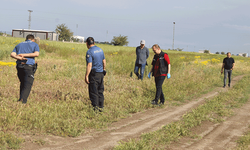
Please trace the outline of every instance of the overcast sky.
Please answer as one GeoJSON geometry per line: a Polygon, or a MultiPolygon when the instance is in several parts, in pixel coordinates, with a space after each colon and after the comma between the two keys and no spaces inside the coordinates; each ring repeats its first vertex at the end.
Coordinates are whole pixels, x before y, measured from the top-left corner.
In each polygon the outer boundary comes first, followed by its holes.
{"type": "Polygon", "coordinates": [[[173,40],[173,22],[175,22],[174,48],[182,48],[186,51],[197,52],[201,49],[208,49],[212,52],[226,52],[230,51],[234,54],[246,52],[250,53],[250,0],[158,0],[125,0],[121,1],[117,0],[54,0],[0,0],[1,4],[0,15],[0,31],[11,33],[12,29],[28,29],[28,24],[29,14],[28,10],[34,10],[31,14],[31,29],[55,31],[56,25],[65,23],[75,35],[87,37],[92,36],[97,41],[111,41],[114,36],[124,35],[128,36],[129,46],[138,46],[141,39],[146,40],[146,46],[150,47],[154,44],[159,44],[164,49],[172,48],[173,40]]]}

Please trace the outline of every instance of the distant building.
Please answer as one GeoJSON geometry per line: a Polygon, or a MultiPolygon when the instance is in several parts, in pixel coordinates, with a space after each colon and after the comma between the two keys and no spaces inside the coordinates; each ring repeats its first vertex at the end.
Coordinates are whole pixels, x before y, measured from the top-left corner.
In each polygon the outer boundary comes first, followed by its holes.
{"type": "Polygon", "coordinates": [[[79,40],[79,42],[83,43],[84,41],[84,37],[80,36],[72,36],[72,38],[79,40]]]}
{"type": "Polygon", "coordinates": [[[248,53],[240,53],[235,56],[240,56],[245,57],[243,56],[248,57],[248,53]]]}
{"type": "Polygon", "coordinates": [[[208,51],[209,54],[211,54],[210,50],[199,50],[198,54],[199,53],[205,53],[205,51],[208,51]]]}
{"type": "Polygon", "coordinates": [[[59,37],[60,36],[56,33],[52,31],[37,30],[21,29],[13,29],[12,32],[12,37],[14,37],[27,38],[25,37],[29,34],[35,35],[33,36],[38,37],[42,40],[45,40],[58,41],[59,37]]]}

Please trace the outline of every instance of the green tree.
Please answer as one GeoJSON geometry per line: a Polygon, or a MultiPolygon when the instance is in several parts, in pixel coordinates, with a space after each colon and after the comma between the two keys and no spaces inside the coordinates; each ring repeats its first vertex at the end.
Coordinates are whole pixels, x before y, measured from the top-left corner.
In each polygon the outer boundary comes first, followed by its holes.
{"type": "Polygon", "coordinates": [[[114,36],[111,42],[114,46],[122,46],[126,45],[127,46],[129,42],[126,40],[128,40],[127,36],[123,36],[119,35],[121,36],[114,36]]]}
{"type": "Polygon", "coordinates": [[[205,53],[209,54],[210,53],[209,50],[204,50],[204,54],[205,53]]]}
{"type": "Polygon", "coordinates": [[[216,54],[219,54],[219,52],[216,52],[216,54]]]}
{"type": "Polygon", "coordinates": [[[59,40],[62,41],[62,40],[69,41],[70,41],[70,37],[74,36],[73,35],[73,31],[72,33],[69,28],[64,24],[61,24],[57,25],[55,32],[56,31],[59,35],[60,33],[59,37],[59,40]]]}
{"type": "Polygon", "coordinates": [[[246,57],[246,53],[245,53],[241,55],[244,57],[246,57]]]}
{"type": "Polygon", "coordinates": [[[222,55],[226,54],[224,53],[226,52],[221,52],[222,55]]]}

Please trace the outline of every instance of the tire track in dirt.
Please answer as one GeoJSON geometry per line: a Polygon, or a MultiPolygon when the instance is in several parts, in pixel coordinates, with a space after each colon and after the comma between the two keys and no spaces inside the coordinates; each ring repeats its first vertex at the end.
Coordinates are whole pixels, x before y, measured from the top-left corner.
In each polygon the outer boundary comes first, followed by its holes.
{"type": "MultiPolygon", "coordinates": [[[[33,149],[48,150],[71,150],[88,149],[95,150],[110,149],[118,144],[119,141],[123,140],[127,140],[131,138],[138,138],[142,133],[151,132],[159,129],[163,126],[172,122],[178,120],[187,112],[201,104],[207,99],[216,96],[220,92],[225,92],[228,88],[218,88],[204,95],[199,98],[187,103],[177,107],[167,107],[163,109],[151,109],[140,113],[134,114],[130,117],[120,120],[117,122],[112,124],[110,128],[106,132],[92,133],[88,135],[84,136],[80,136],[76,138],[63,138],[59,137],[51,136],[46,139],[51,145],[37,146],[31,142],[27,142],[24,146],[25,150],[33,149]]],[[[238,76],[233,78],[232,82],[232,86],[244,76],[238,76]]]]}
{"type": "MultiPolygon", "coordinates": [[[[236,140],[243,135],[245,131],[249,130],[250,120],[250,114],[248,113],[250,109],[250,98],[249,101],[240,108],[234,109],[235,115],[233,115],[235,116],[223,118],[227,121],[221,122],[223,123],[213,125],[208,128],[198,135],[203,138],[194,142],[190,142],[179,144],[178,148],[169,148],[171,149],[175,149],[196,150],[225,150],[234,149],[236,146],[236,140]]],[[[202,124],[200,128],[202,128],[203,125],[202,124]]],[[[172,146],[175,147],[177,146],[172,146]]]]}

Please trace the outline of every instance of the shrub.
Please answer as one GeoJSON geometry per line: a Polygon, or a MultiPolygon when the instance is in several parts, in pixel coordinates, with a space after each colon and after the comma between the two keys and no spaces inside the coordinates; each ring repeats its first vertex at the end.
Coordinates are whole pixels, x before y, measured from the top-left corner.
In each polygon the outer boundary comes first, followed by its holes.
{"type": "Polygon", "coordinates": [[[128,40],[127,36],[123,36],[119,35],[121,36],[116,36],[118,37],[114,36],[111,42],[114,46],[122,46],[126,45],[127,46],[129,42],[126,40],[128,40]]]}

